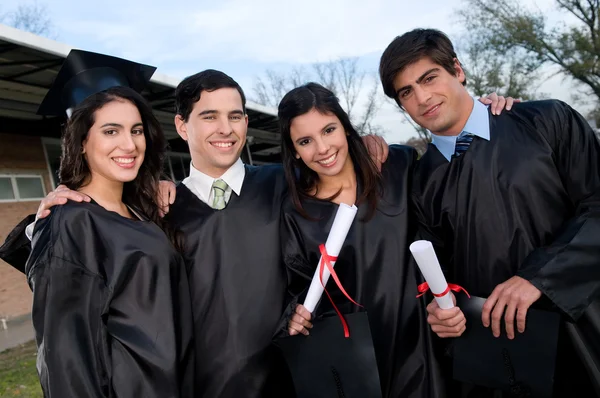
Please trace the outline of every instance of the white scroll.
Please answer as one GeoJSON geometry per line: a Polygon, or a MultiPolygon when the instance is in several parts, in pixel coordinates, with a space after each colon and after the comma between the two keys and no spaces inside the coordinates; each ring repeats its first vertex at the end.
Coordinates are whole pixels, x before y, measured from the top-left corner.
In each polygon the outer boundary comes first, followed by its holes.
{"type": "MultiPolygon", "coordinates": [[[[339,207],[325,245],[327,253],[331,256],[337,257],[340,251],[357,212],[357,207],[353,205],[351,206],[341,203],[339,207]]],[[[323,283],[322,285],[319,276],[319,266],[313,276],[310,287],[303,305],[311,314],[315,309],[324,291],[323,285],[326,285],[331,273],[325,268],[323,272],[323,283]]],[[[322,256],[319,261],[319,265],[323,260],[322,256]]],[[[335,262],[331,260],[331,265],[334,266],[335,262]]]]}
{"type": "Polygon", "coordinates": [[[452,309],[454,305],[447,282],[443,273],[438,259],[435,253],[433,246],[430,241],[422,240],[413,242],[410,246],[410,250],[418,265],[422,273],[440,308],[445,309],[452,309]],[[446,294],[440,297],[436,296],[446,292],[446,294]]]}

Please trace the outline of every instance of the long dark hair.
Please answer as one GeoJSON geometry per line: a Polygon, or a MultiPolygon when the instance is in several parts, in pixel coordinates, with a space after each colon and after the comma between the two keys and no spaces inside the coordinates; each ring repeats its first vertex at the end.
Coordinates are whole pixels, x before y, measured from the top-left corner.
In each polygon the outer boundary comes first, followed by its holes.
{"type": "Polygon", "coordinates": [[[151,107],[143,97],[135,91],[127,87],[114,87],[92,95],[83,101],[75,108],[66,124],[62,139],[62,154],[59,171],[60,182],[72,190],[76,190],[84,186],[91,175],[90,170],[82,152],[83,144],[87,137],[90,129],[95,122],[95,112],[105,105],[113,101],[125,100],[135,105],[141,115],[146,143],[144,160],[135,179],[124,184],[123,195],[123,202],[140,212],[147,218],[161,227],[178,250],[182,250],[182,241],[181,236],[167,225],[160,216],[157,200],[158,188],[166,151],[167,142],[160,124],[153,113],[151,107]]]}
{"type": "MultiPolygon", "coordinates": [[[[366,202],[370,205],[366,219],[370,218],[376,209],[382,183],[381,175],[371,158],[361,137],[352,125],[348,115],[342,108],[337,97],[328,89],[316,83],[312,82],[296,88],[287,93],[280,102],[278,109],[279,124],[282,137],[281,144],[282,160],[291,198],[297,211],[305,217],[310,218],[303,208],[301,201],[301,197],[311,197],[310,192],[315,189],[319,180],[318,174],[312,170],[300,159],[295,158],[296,152],[291,136],[291,124],[294,118],[305,114],[314,109],[323,114],[333,114],[339,119],[347,135],[350,158],[354,166],[361,189],[358,193],[357,204],[366,202]]],[[[336,198],[342,191],[326,199],[331,200],[336,198]]]]}

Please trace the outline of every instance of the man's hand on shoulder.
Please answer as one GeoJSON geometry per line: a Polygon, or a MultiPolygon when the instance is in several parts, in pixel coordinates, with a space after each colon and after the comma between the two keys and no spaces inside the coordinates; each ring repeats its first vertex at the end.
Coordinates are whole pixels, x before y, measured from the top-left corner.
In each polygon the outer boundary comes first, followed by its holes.
{"type": "Polygon", "coordinates": [[[41,202],[36,213],[36,219],[44,218],[50,215],[52,207],[66,204],[68,200],[79,202],[90,202],[91,198],[88,196],[79,192],[72,190],[63,185],[59,185],[55,190],[50,192],[41,202]]]}
{"type": "Polygon", "coordinates": [[[389,147],[387,143],[383,137],[377,135],[371,134],[362,137],[363,142],[367,148],[368,152],[376,166],[381,171],[382,164],[386,161],[389,154],[389,147]]]}
{"type": "Polygon", "coordinates": [[[170,205],[174,203],[176,195],[176,185],[171,181],[164,180],[159,182],[157,202],[159,209],[160,216],[163,217],[169,212],[170,205]]]}

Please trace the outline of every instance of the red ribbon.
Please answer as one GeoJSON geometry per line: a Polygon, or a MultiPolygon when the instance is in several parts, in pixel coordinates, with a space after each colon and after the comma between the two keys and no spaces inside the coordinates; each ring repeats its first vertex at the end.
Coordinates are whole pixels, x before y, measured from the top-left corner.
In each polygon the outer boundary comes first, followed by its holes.
{"type": "MultiPolygon", "coordinates": [[[[456,284],[448,284],[446,289],[441,293],[437,294],[432,292],[432,294],[436,297],[442,297],[452,290],[452,291],[457,292],[463,291],[470,299],[470,296],[468,292],[462,287],[456,284]]],[[[422,296],[423,295],[430,289],[428,284],[429,283],[425,282],[419,285],[418,286],[418,290],[420,294],[416,296],[417,298],[422,296]]]]}
{"type": "Polygon", "coordinates": [[[323,282],[323,274],[325,266],[326,266],[341,292],[345,295],[347,299],[356,305],[362,307],[361,305],[351,298],[343,287],[335,271],[331,261],[337,261],[337,257],[329,255],[327,252],[324,244],[321,244],[319,247],[321,253],[322,259],[319,265],[319,275],[320,281],[333,307],[341,321],[344,331],[344,335],[347,339],[350,335],[348,326],[346,321],[342,314],[337,307],[332,299],[323,282]]]}

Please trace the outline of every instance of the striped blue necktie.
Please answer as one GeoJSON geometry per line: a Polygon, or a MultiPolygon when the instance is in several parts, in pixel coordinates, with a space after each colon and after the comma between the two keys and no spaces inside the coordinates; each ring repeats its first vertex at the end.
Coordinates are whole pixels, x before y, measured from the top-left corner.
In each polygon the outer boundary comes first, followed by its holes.
{"type": "Polygon", "coordinates": [[[474,134],[469,133],[458,137],[458,138],[455,145],[455,151],[453,157],[458,157],[462,155],[463,153],[467,151],[474,138],[474,134]]]}

